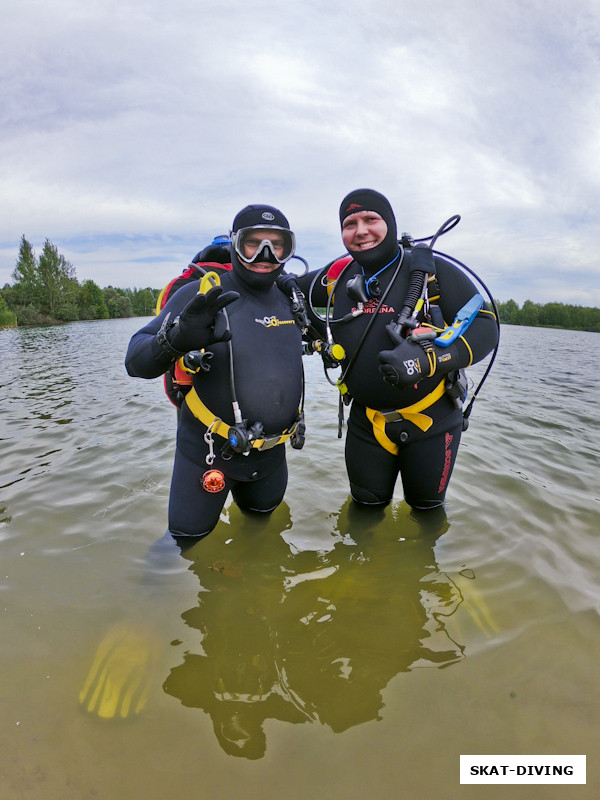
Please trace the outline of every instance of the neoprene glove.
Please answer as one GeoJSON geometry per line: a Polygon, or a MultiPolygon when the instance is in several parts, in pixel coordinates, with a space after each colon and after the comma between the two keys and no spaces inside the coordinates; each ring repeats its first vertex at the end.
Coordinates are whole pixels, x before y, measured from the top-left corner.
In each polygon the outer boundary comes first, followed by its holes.
{"type": "Polygon", "coordinates": [[[381,351],[378,356],[379,364],[379,370],[386,382],[399,388],[404,388],[415,385],[423,379],[437,374],[442,376],[457,368],[455,351],[452,345],[447,348],[437,347],[428,340],[422,344],[400,336],[393,325],[387,325],[386,332],[395,345],[394,349],[381,351]]]}
{"type": "Polygon", "coordinates": [[[168,326],[165,331],[166,338],[171,347],[180,353],[185,353],[195,350],[199,350],[211,344],[221,341],[228,341],[231,337],[224,314],[219,313],[223,308],[239,298],[239,293],[235,291],[224,292],[221,286],[215,286],[205,294],[198,294],[188,303],[172,325],[168,326]]]}

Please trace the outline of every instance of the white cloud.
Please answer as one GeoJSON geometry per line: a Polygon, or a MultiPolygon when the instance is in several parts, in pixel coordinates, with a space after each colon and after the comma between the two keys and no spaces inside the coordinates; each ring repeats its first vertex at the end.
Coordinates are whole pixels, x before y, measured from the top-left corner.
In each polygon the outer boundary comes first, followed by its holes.
{"type": "Polygon", "coordinates": [[[101,285],[162,285],[208,240],[227,229],[236,211],[248,202],[268,202],[282,207],[296,229],[300,246],[316,267],[341,252],[336,211],[345,192],[366,184],[390,196],[401,228],[419,236],[433,233],[450,214],[461,213],[462,224],[443,241],[444,247],[483,273],[500,299],[568,300],[600,306],[595,255],[600,177],[597,131],[600,113],[597,98],[600,11],[593,0],[579,2],[576,15],[562,0],[505,1],[477,4],[436,0],[376,0],[367,6],[357,0],[294,0],[285,4],[254,0],[200,0],[165,4],[156,0],[40,3],[8,1],[0,36],[4,56],[0,68],[4,100],[0,131],[0,285],[10,278],[22,233],[38,247],[49,237],[74,264],[80,279],[91,277],[101,285]]]}

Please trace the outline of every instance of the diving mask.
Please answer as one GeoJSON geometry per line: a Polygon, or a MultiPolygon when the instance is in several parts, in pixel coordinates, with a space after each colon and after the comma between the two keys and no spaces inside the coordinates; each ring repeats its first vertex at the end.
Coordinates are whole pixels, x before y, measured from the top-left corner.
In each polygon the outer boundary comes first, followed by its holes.
{"type": "Polygon", "coordinates": [[[255,225],[231,233],[231,242],[239,258],[248,263],[262,262],[282,264],[291,258],[295,252],[295,234],[288,229],[276,226],[255,225]]]}

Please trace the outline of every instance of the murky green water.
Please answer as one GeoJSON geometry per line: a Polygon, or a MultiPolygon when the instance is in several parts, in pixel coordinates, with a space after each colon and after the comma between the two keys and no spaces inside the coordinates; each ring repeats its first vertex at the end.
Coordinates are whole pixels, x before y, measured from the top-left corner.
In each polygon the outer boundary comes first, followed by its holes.
{"type": "Polygon", "coordinates": [[[215,533],[183,554],[163,539],[176,418],[159,381],[130,380],[122,367],[126,344],[141,320],[73,324],[59,328],[0,332],[0,609],[2,626],[0,798],[136,800],[262,798],[375,800],[391,798],[592,798],[600,791],[598,770],[600,498],[598,487],[600,366],[597,334],[505,327],[498,361],[475,408],[450,487],[446,513],[424,521],[414,518],[399,495],[383,516],[359,514],[349,505],[341,442],[336,437],[337,400],[315,357],[306,361],[308,442],[303,451],[289,451],[290,483],[286,501],[265,524],[228,507],[215,533]],[[588,754],[588,786],[459,786],[459,754],[588,754]]]}

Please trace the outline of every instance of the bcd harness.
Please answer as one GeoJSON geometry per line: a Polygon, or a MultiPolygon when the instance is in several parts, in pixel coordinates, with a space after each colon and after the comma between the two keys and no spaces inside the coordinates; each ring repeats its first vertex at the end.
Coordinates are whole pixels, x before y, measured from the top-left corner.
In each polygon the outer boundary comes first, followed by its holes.
{"type": "MultiPolygon", "coordinates": [[[[432,340],[444,348],[459,337],[466,346],[472,359],[471,347],[462,335],[479,313],[492,313],[482,308],[484,300],[478,293],[458,312],[452,325],[448,326],[439,307],[439,287],[435,274],[422,273],[417,267],[412,269],[404,306],[395,324],[399,333],[421,343],[433,376],[435,369],[432,340]],[[426,314],[425,328],[418,320],[420,312],[426,314]]],[[[325,317],[319,317],[325,322],[327,342],[311,348],[321,352],[328,381],[336,385],[340,392],[338,422],[338,438],[341,438],[344,415],[343,406],[351,401],[345,381],[360,349],[382,305],[402,266],[404,247],[412,248],[416,242],[407,234],[399,242],[400,252],[399,263],[353,354],[345,366],[339,379],[334,383],[327,374],[327,368],[340,365],[345,356],[340,345],[334,345],[330,325],[329,314],[336,286],[353,259],[347,256],[337,259],[322,270],[312,283],[309,298],[316,281],[320,275],[328,295],[325,317]],[[335,347],[341,350],[332,358],[335,347]]],[[[464,370],[459,369],[444,377],[430,393],[412,405],[388,411],[366,408],[366,414],[373,427],[374,436],[383,448],[396,455],[400,448],[386,436],[385,424],[403,419],[411,422],[423,431],[427,431],[433,424],[433,419],[422,412],[434,404],[447,393],[461,410],[467,393],[467,382],[464,370]]],[[[472,405],[493,363],[499,345],[496,345],[491,361],[468,406],[463,412],[463,431],[467,428],[472,405]]],[[[460,220],[460,215],[455,215],[445,222],[434,236],[419,241],[431,240],[429,246],[432,251],[438,237],[452,229],[460,220]]],[[[499,318],[495,302],[486,286],[474,272],[456,259],[439,253],[474,276],[486,291],[495,312],[496,321],[499,329],[499,318]]],[[[333,322],[346,322],[363,312],[363,302],[358,301],[357,311],[333,322]]],[[[318,316],[311,302],[311,309],[318,316]]]]}
{"type": "Polygon", "coordinates": [[[242,442],[243,434],[234,427],[223,421],[210,411],[198,396],[193,386],[185,397],[185,403],[195,418],[204,424],[207,429],[205,440],[209,446],[209,454],[205,460],[210,467],[214,460],[214,452],[212,446],[212,435],[215,434],[227,440],[229,446],[235,453],[239,447],[241,452],[245,452],[246,447],[261,451],[268,450],[291,439],[299,431],[299,427],[303,424],[301,418],[301,411],[290,429],[280,434],[269,435],[265,436],[258,428],[254,432],[255,438],[249,438],[247,442],[242,442]]]}
{"type": "MultiPolygon", "coordinates": [[[[234,377],[232,344],[228,340],[230,376],[234,425],[224,422],[203,403],[192,384],[192,375],[201,371],[210,371],[211,351],[193,351],[184,355],[177,362],[181,374],[189,376],[189,386],[183,400],[195,418],[208,428],[203,437],[210,450],[205,459],[208,466],[212,465],[215,459],[213,434],[223,438],[225,442],[221,450],[222,456],[227,460],[236,452],[247,456],[252,449],[264,451],[290,440],[293,449],[301,449],[304,444],[305,427],[303,410],[304,396],[304,374],[302,381],[302,398],[298,414],[291,427],[278,434],[265,435],[262,423],[258,421],[251,426],[243,419],[237,398],[234,377]]],[[[299,289],[286,276],[286,280],[278,281],[279,288],[291,298],[294,321],[304,330],[308,325],[308,320],[304,306],[299,296],[299,289]]],[[[198,294],[203,294],[212,287],[220,284],[220,277],[216,272],[210,271],[203,274],[199,282],[198,294]]],[[[228,320],[226,308],[221,311],[228,320]]]]}
{"type": "MultiPolygon", "coordinates": [[[[398,454],[399,448],[385,434],[385,424],[403,419],[411,422],[423,431],[427,431],[433,424],[433,419],[422,412],[439,400],[446,392],[447,380],[445,376],[433,390],[420,400],[408,406],[386,411],[366,407],[366,414],[373,427],[373,432],[380,445],[393,454],[398,454]]],[[[346,378],[369,331],[377,316],[377,312],[384,302],[388,292],[395,280],[403,262],[404,249],[401,244],[399,261],[394,274],[369,321],[361,340],[344,369],[341,376],[335,383],[340,392],[338,423],[338,438],[341,437],[343,421],[343,405],[349,403],[351,398],[346,385],[346,378]]],[[[428,302],[427,283],[433,283],[435,293],[439,290],[434,275],[429,276],[425,274],[412,280],[407,294],[415,294],[414,283],[418,287],[415,298],[408,308],[405,304],[403,311],[414,315],[415,321],[419,312],[428,302]]],[[[325,274],[328,302],[327,313],[337,284],[346,270],[352,264],[352,259],[346,256],[332,263],[325,274]]],[[[327,318],[327,340],[333,341],[327,318]]],[[[362,312],[363,303],[359,301],[357,317],[362,312]]],[[[340,345],[330,345],[331,352],[340,345]]],[[[349,321],[351,315],[347,315],[342,321],[349,321]]],[[[424,356],[429,359],[427,349],[424,356]]]]}

